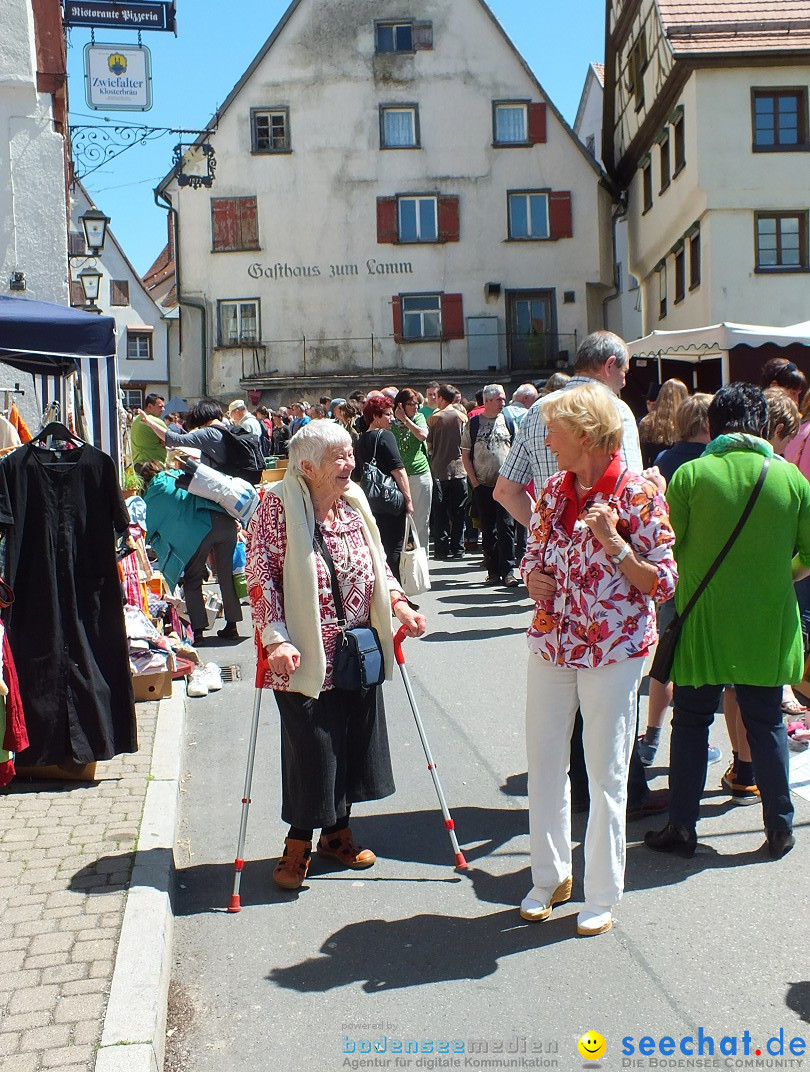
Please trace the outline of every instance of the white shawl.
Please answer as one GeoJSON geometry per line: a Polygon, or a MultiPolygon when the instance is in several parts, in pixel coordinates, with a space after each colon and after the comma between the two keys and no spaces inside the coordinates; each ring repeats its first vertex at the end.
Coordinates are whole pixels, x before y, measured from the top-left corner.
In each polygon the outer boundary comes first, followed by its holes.
{"type": "MultiPolygon", "coordinates": [[[[283,569],[283,592],[286,635],[279,630],[264,630],[261,639],[265,645],[288,640],[302,654],[299,667],[290,678],[290,690],[315,698],[321,693],[326,671],[326,660],[321,631],[314,539],[315,518],[310,493],[304,479],[293,470],[288,470],[285,478],[266,493],[278,495],[284,506],[287,535],[287,544],[283,569]]],[[[389,584],[385,568],[385,557],[377,526],[365,495],[356,483],[352,482],[342,497],[360,517],[364,536],[372,558],[375,581],[370,614],[371,625],[376,629],[383,649],[386,679],[392,679],[394,661],[389,584]]]]}

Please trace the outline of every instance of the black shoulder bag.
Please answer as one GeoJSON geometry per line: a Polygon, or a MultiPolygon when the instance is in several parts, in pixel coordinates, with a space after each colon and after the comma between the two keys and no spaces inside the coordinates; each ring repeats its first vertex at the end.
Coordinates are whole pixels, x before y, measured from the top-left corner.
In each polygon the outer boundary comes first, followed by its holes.
{"type": "Polygon", "coordinates": [[[763,462],[761,471],[743,512],[734,530],[686,605],[680,615],[676,614],[659,639],[649,676],[662,683],[666,683],[670,680],[675,653],[684,621],[695,605],[739,535],[752,510],[762,488],[771,461],[766,457],[763,462]]]}
{"type": "Polygon", "coordinates": [[[380,515],[398,516],[403,512],[405,503],[404,497],[395,480],[390,475],[384,474],[377,464],[376,458],[377,450],[382,430],[379,430],[374,443],[373,456],[364,464],[359,483],[367,498],[372,512],[375,516],[380,515]]]}
{"type": "Polygon", "coordinates": [[[315,548],[321,555],[328,568],[340,633],[333,661],[333,686],[348,690],[366,689],[382,684],[386,675],[381,645],[376,630],[370,626],[358,626],[350,629],[346,628],[345,610],[332,557],[325,544],[320,528],[316,523],[314,539],[315,548]]]}

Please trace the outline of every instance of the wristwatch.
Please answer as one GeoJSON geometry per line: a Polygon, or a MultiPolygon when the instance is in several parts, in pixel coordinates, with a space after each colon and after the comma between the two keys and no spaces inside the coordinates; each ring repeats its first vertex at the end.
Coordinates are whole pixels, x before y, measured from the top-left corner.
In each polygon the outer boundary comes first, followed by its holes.
{"type": "Polygon", "coordinates": [[[619,565],[631,552],[631,548],[629,543],[625,543],[621,550],[615,555],[608,554],[608,556],[615,565],[619,565]]]}

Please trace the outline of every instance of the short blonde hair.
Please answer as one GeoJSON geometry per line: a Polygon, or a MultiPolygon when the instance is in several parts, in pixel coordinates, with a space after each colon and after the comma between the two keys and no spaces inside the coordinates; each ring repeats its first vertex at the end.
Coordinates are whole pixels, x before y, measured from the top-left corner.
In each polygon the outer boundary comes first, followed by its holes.
{"type": "Polygon", "coordinates": [[[622,424],[621,417],[613,396],[607,387],[595,382],[563,390],[540,403],[543,419],[547,425],[551,421],[560,421],[575,433],[584,435],[591,450],[600,450],[613,454],[622,444],[622,424]]]}
{"type": "Polygon", "coordinates": [[[698,392],[683,401],[677,411],[675,418],[675,429],[678,441],[690,441],[695,439],[703,433],[709,434],[709,425],[708,412],[712,399],[712,395],[698,392]]]}

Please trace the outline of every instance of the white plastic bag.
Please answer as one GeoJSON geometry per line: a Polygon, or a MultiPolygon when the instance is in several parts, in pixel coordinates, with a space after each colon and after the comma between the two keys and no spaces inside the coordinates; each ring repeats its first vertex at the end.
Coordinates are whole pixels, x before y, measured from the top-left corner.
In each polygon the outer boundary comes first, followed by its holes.
{"type": "Polygon", "coordinates": [[[409,596],[418,595],[429,590],[431,586],[427,550],[420,545],[416,528],[413,523],[411,515],[407,513],[404,541],[400,559],[400,578],[403,590],[409,596]]]}

